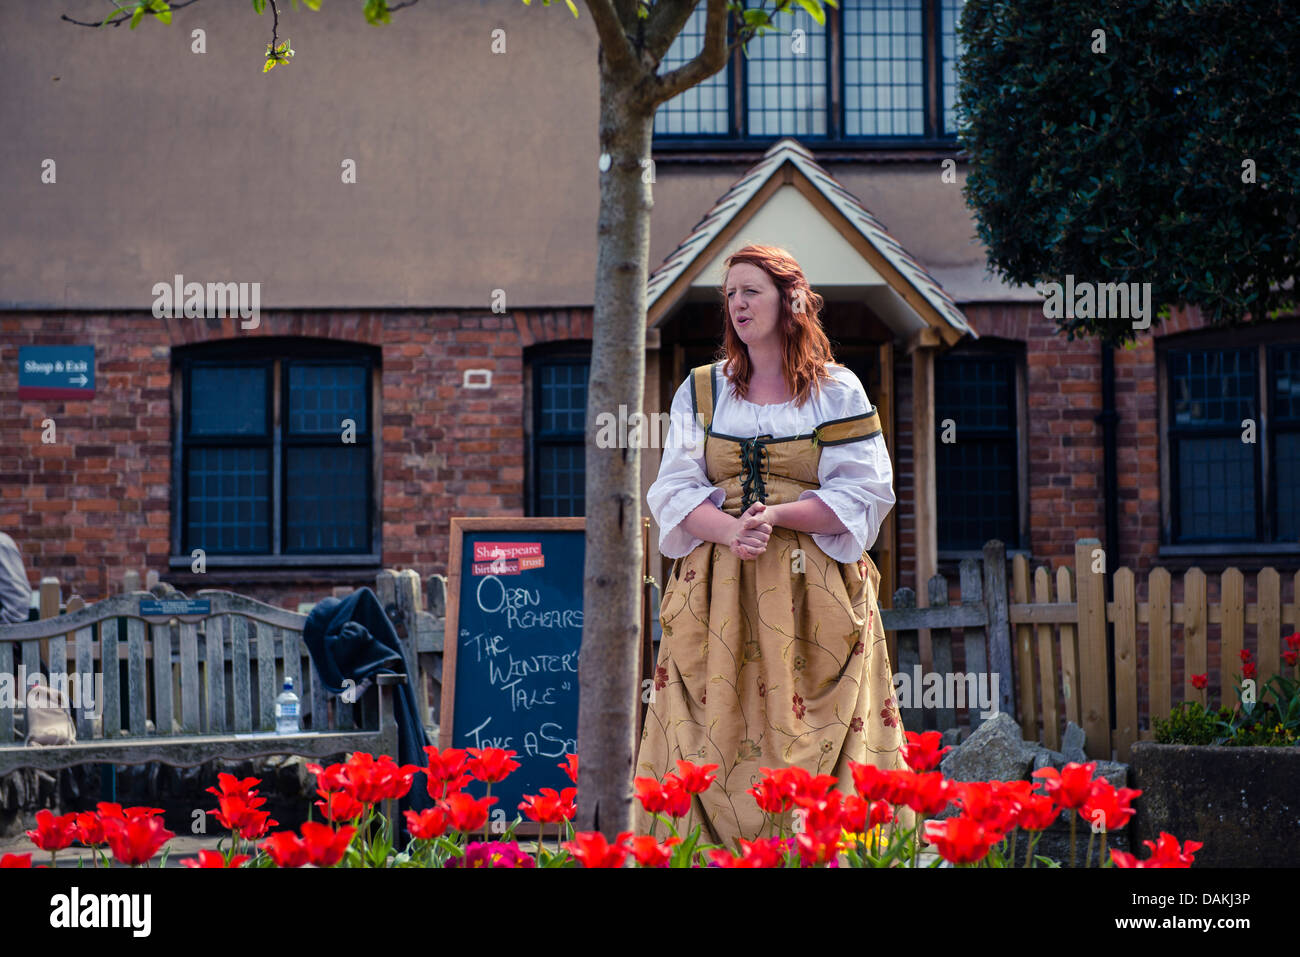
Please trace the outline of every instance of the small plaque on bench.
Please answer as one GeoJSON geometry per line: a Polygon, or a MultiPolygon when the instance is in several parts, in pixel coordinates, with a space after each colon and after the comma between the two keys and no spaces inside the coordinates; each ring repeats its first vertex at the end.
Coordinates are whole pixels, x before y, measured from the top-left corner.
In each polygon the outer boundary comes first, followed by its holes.
{"type": "Polygon", "coordinates": [[[204,615],[210,614],[210,607],[211,603],[209,599],[174,599],[170,600],[146,599],[141,599],[139,603],[139,613],[142,617],[155,616],[181,616],[204,615]]]}

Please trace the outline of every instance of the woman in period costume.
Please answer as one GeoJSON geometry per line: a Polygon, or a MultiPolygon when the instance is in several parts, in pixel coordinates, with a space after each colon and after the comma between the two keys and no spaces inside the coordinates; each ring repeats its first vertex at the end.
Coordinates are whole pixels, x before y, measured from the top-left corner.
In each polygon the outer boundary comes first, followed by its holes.
{"type": "MultiPolygon", "coordinates": [[[[747,790],[761,779],[760,768],[802,767],[814,774],[833,774],[844,794],[853,793],[850,760],[889,769],[906,767],[899,752],[903,734],[877,602],[879,573],[867,553],[893,503],[892,470],[878,417],[856,375],[834,361],[819,318],[823,298],[812,292],[797,262],[779,247],[747,246],[726,260],[724,360],[694,369],[673,398],[670,433],[657,479],[648,491],[648,503],[660,528],[660,552],[676,560],[661,601],[662,638],[652,696],[634,774],[658,779],[677,771],[677,760],[719,765],[715,784],[694,799],[689,828],[702,821],[705,839],[725,845],[766,835],[764,814],[747,790]]],[[[648,833],[651,817],[634,801],[637,832],[648,833]]]]}

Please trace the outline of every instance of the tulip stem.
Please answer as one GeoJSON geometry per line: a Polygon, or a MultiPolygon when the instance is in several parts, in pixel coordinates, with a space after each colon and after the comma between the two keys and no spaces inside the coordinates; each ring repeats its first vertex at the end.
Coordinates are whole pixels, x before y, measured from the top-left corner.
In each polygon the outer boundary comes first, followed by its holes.
{"type": "MultiPolygon", "coordinates": [[[[491,812],[489,806],[488,816],[485,820],[484,825],[484,835],[483,839],[485,843],[488,841],[488,832],[490,824],[491,812]]],[[[491,783],[489,780],[486,784],[486,798],[491,798],[491,783]]],[[[490,801],[486,803],[490,805],[490,801]]]]}
{"type": "Polygon", "coordinates": [[[541,867],[541,857],[544,829],[544,822],[539,821],[537,844],[536,861],[537,866],[541,867]]]}
{"type": "Polygon", "coordinates": [[[1090,829],[1084,868],[1087,869],[1091,864],[1092,847],[1093,847],[1095,832],[1090,829]]]}
{"type": "Polygon", "coordinates": [[[1014,867],[1016,847],[1018,837],[1019,827],[1014,828],[1012,833],[1009,857],[1011,866],[1014,867]]]}

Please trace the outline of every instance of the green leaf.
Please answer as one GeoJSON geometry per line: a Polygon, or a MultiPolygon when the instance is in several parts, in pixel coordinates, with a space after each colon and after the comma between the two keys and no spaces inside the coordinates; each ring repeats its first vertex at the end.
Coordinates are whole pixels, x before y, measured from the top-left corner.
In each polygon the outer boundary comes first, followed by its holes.
{"type": "Polygon", "coordinates": [[[266,0],[252,0],[253,7],[256,13],[260,15],[264,13],[266,0]]]}
{"type": "MultiPolygon", "coordinates": [[[[573,2],[573,0],[565,0],[566,4],[574,15],[575,19],[579,17],[579,13],[577,8],[573,2]]],[[[638,11],[640,15],[640,8],[638,11]]]]}
{"type": "Polygon", "coordinates": [[[798,0],[799,5],[820,25],[825,26],[825,14],[818,0],[798,0]]]}
{"type": "Polygon", "coordinates": [[[142,19],[147,9],[145,0],[142,0],[136,8],[130,20],[129,29],[134,30],[142,19]]]}

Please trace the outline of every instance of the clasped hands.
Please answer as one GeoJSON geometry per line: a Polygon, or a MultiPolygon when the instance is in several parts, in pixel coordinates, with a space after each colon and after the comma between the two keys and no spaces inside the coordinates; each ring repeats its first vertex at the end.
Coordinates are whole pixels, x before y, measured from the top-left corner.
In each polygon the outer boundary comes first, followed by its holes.
{"type": "Polygon", "coordinates": [[[773,529],[772,525],[765,516],[769,508],[761,502],[755,502],[740,516],[734,520],[734,525],[728,544],[731,552],[742,560],[755,559],[764,552],[773,529]]]}

